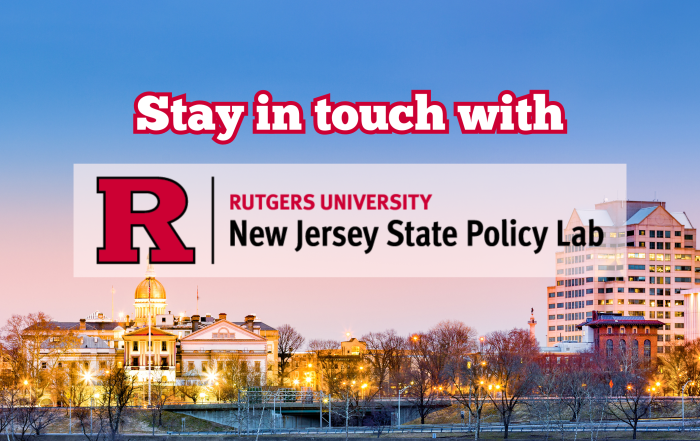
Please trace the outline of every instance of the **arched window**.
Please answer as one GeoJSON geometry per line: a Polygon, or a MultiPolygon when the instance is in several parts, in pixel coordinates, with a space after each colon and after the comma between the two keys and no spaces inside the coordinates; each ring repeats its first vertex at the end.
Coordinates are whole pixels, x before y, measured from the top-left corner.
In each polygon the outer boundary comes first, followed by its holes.
{"type": "Polygon", "coordinates": [[[625,327],[623,326],[621,327],[620,328],[620,332],[621,334],[625,334],[625,327]]]}
{"type": "Polygon", "coordinates": [[[650,329],[647,325],[647,327],[645,327],[645,334],[650,334],[650,329]]]}
{"type": "Polygon", "coordinates": [[[633,327],[632,332],[632,334],[637,334],[637,327],[633,327]]]}
{"type": "Polygon", "coordinates": [[[627,354],[626,353],[627,345],[625,340],[621,339],[619,342],[620,351],[623,356],[627,354]]]}
{"type": "Polygon", "coordinates": [[[612,327],[608,327],[607,330],[607,334],[612,334],[612,327]]]}
{"type": "Polygon", "coordinates": [[[651,356],[651,343],[649,339],[645,340],[643,344],[644,352],[644,358],[647,360],[649,360],[651,356]]]}
{"type": "Polygon", "coordinates": [[[632,355],[636,357],[638,357],[639,350],[639,346],[637,338],[632,341],[632,355]]]}
{"type": "Polygon", "coordinates": [[[613,355],[613,341],[610,339],[609,338],[606,342],[606,356],[608,356],[609,357],[613,355]]]}

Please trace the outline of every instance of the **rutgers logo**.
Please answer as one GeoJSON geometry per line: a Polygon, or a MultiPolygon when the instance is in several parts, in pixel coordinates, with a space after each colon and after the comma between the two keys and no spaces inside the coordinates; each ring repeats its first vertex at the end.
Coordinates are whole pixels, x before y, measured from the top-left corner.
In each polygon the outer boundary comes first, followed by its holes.
{"type": "Polygon", "coordinates": [[[195,248],[187,248],[171,224],[177,220],[185,213],[188,205],[187,194],[182,186],[173,180],[161,177],[142,177],[136,178],[114,177],[97,177],[97,192],[104,195],[103,226],[103,247],[97,249],[97,264],[140,264],[140,249],[133,246],[133,235],[134,227],[143,227],[156,247],[149,248],[149,261],[153,263],[182,264],[195,264],[195,248]],[[133,196],[139,193],[152,194],[157,200],[156,208],[144,211],[134,211],[133,196]]]}

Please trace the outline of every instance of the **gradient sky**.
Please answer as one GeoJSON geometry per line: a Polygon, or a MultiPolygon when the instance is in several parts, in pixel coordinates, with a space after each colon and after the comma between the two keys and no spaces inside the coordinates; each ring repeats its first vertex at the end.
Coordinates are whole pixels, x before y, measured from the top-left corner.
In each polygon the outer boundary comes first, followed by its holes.
{"type": "MultiPolygon", "coordinates": [[[[692,222],[700,223],[700,212],[692,173],[700,157],[697,129],[700,68],[698,2],[407,2],[272,2],[244,5],[238,2],[155,2],[123,4],[31,1],[4,4],[0,22],[0,290],[3,300],[0,322],[14,312],[23,313],[42,309],[61,320],[76,320],[97,309],[109,312],[109,288],[113,283],[118,289],[117,310],[131,311],[132,292],[143,270],[139,269],[133,280],[72,279],[72,167],[74,163],[627,163],[629,199],[664,199],[672,211],[686,211],[692,222]],[[133,135],[131,125],[134,98],[148,90],[187,93],[189,99],[250,101],[259,89],[269,90],[276,99],[300,101],[307,115],[310,99],[329,92],[334,100],[409,100],[411,89],[427,89],[450,110],[452,101],[492,101],[506,88],[521,96],[531,89],[547,89],[566,109],[569,133],[561,136],[461,135],[453,118],[451,135],[368,136],[364,135],[251,135],[251,117],[246,118],[236,141],[223,147],[212,142],[209,136],[133,135]]],[[[390,279],[285,281],[221,279],[197,280],[164,281],[173,310],[193,310],[193,291],[198,284],[202,293],[200,312],[226,312],[235,317],[254,311],[273,326],[290,321],[311,337],[340,337],[347,328],[357,334],[392,327],[404,332],[426,328],[441,319],[462,319],[483,332],[525,323],[530,305],[544,309],[546,280],[426,280],[419,283],[390,279]]],[[[566,185],[570,179],[605,179],[605,177],[552,176],[553,185],[566,185]]]]}

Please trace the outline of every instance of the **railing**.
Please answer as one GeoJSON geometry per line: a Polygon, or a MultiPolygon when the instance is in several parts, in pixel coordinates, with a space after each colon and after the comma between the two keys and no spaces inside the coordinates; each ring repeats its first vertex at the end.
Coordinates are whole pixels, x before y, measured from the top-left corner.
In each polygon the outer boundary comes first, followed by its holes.
{"type": "Polygon", "coordinates": [[[128,370],[170,370],[172,367],[174,370],[174,366],[150,366],[152,367],[146,366],[134,366],[133,365],[125,367],[128,370]]]}

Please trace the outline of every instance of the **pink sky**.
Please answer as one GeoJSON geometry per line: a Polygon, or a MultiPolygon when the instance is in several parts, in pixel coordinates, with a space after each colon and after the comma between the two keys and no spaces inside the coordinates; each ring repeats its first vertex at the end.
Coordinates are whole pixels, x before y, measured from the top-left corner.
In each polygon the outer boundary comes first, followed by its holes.
{"type": "MultiPolygon", "coordinates": [[[[367,332],[393,328],[404,334],[427,329],[441,320],[461,320],[473,327],[481,334],[498,329],[526,326],[530,308],[534,307],[539,324],[538,337],[544,344],[546,320],[546,286],[554,279],[538,278],[423,278],[419,279],[381,278],[159,278],[166,288],[169,310],[176,314],[181,312],[194,313],[196,290],[199,285],[201,314],[226,312],[233,320],[241,320],[246,314],[255,313],[263,321],[273,326],[289,323],[296,327],[308,338],[342,339],[347,331],[358,337],[367,332]]],[[[3,324],[13,313],[24,314],[41,310],[62,321],[76,321],[97,310],[111,315],[111,286],[116,290],[114,303],[115,313],[133,314],[134,289],[143,278],[145,265],[134,267],[134,278],[73,278],[72,220],[70,215],[47,217],[27,210],[19,217],[4,216],[0,221],[3,249],[0,254],[1,290],[4,300],[0,315],[3,324]]]]}

